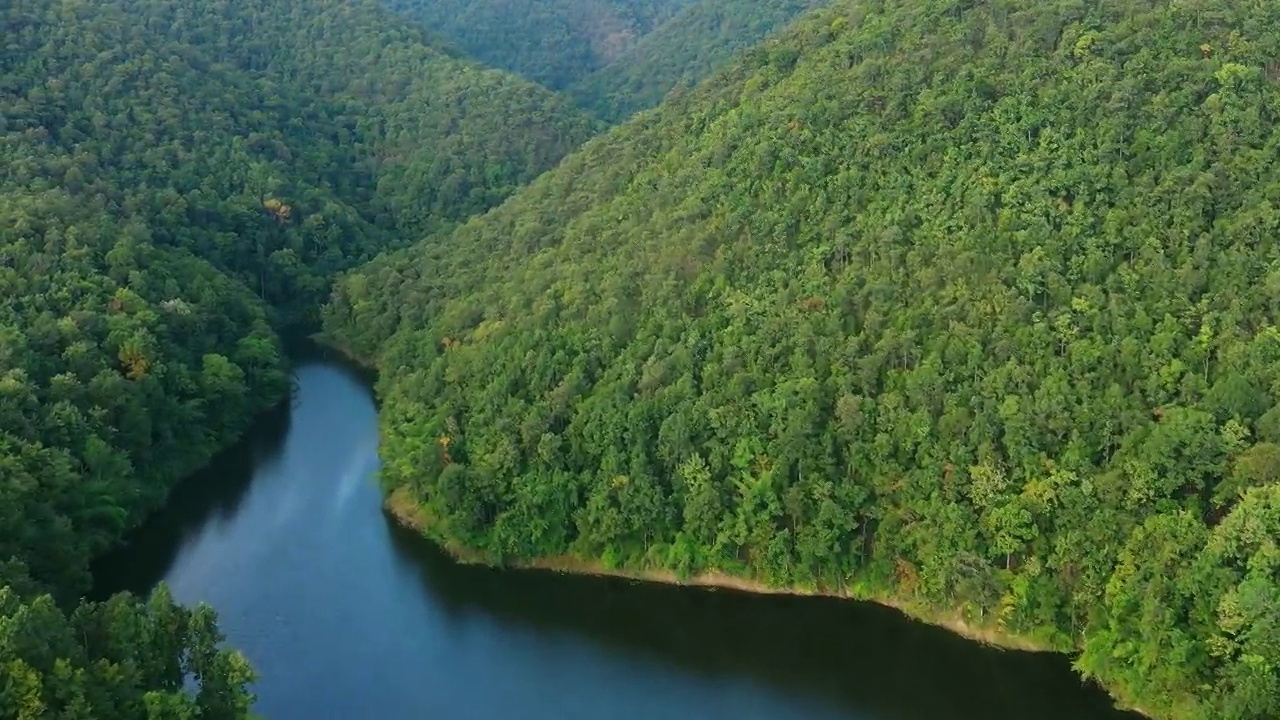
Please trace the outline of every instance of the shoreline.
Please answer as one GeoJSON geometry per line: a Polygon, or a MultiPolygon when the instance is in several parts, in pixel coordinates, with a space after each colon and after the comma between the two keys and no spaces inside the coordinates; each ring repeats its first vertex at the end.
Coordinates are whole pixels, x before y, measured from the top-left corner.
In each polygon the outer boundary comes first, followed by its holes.
{"type": "MultiPolygon", "coordinates": [[[[509,564],[512,568],[546,571],[567,574],[615,578],[687,587],[721,589],[760,595],[783,595],[799,597],[824,597],[875,604],[895,610],[913,620],[944,629],[966,639],[1002,650],[1022,652],[1053,653],[1054,649],[1029,637],[974,625],[955,614],[942,614],[926,610],[919,605],[887,596],[858,594],[797,587],[779,587],[719,571],[706,572],[687,578],[681,578],[671,570],[655,570],[611,569],[598,562],[570,556],[556,556],[517,561],[509,564]]],[[[456,561],[469,564],[491,565],[475,552],[437,538],[430,531],[430,520],[402,486],[384,497],[384,508],[389,516],[402,526],[415,531],[436,543],[456,561]]]]}
{"type": "Polygon", "coordinates": [[[346,345],[324,332],[320,331],[308,336],[307,339],[317,347],[335,353],[346,362],[375,375],[378,371],[377,364],[373,361],[357,354],[346,345]]]}
{"type": "MultiPolygon", "coordinates": [[[[856,602],[872,603],[898,612],[911,620],[943,629],[967,640],[1000,650],[1014,652],[1052,653],[1070,657],[1073,651],[1059,649],[1032,637],[972,624],[955,611],[940,612],[917,603],[884,594],[821,590],[802,587],[778,587],[720,571],[706,572],[683,579],[673,571],[606,568],[601,562],[569,556],[557,556],[507,562],[509,568],[619,579],[707,589],[719,589],[761,595],[784,595],[798,597],[825,597],[856,602]]],[[[405,486],[383,491],[383,510],[394,522],[434,543],[458,563],[493,566],[492,562],[471,548],[459,545],[433,531],[432,519],[411,496],[405,486]]],[[[1105,682],[1080,676],[1080,681],[1096,683],[1110,697],[1116,708],[1150,719],[1159,717],[1131,698],[1121,698],[1105,682]]],[[[312,339],[351,362],[376,374],[376,364],[358,356],[332,338],[319,333],[312,339]]]]}

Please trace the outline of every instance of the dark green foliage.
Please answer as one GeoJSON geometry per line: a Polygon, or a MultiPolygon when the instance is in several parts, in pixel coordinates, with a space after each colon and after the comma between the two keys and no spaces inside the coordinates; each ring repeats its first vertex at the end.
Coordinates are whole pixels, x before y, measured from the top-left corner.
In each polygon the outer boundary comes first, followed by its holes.
{"type": "Polygon", "coordinates": [[[145,217],[155,242],[187,248],[240,279],[293,321],[311,321],[333,273],[369,258],[395,240],[416,240],[493,206],[597,130],[597,126],[554,95],[530,83],[453,58],[425,44],[422,35],[369,1],[212,3],[181,0],[95,3],[92,8],[23,0],[5,11],[6,26],[14,28],[3,74],[7,98],[1,128],[7,182],[40,187],[59,186],[80,197],[97,199],[110,211],[145,217]]]}
{"type": "Polygon", "coordinates": [[[575,83],[568,91],[582,105],[610,122],[621,121],[639,111],[655,106],[675,87],[690,88],[727,64],[734,54],[755,45],[805,11],[830,4],[828,0],[702,0],[690,4],[679,13],[636,41],[627,53],[575,83]]]}
{"type": "Polygon", "coordinates": [[[440,231],[496,204],[596,131],[599,124],[533,83],[457,59],[428,45],[421,33],[369,0],[210,2],[190,0],[110,0],[90,3],[16,0],[0,12],[0,384],[0,717],[232,718],[246,712],[244,661],[214,650],[212,613],[178,611],[164,597],[143,609],[122,598],[102,606],[75,605],[89,585],[87,565],[163,502],[173,484],[239,436],[254,415],[284,397],[288,378],[275,329],[313,326],[333,275],[390,246],[440,231]],[[188,698],[181,679],[194,672],[201,692],[188,698]]]}
{"type": "Polygon", "coordinates": [[[418,23],[429,32],[455,45],[462,51],[490,65],[516,72],[552,89],[563,89],[594,71],[626,55],[636,42],[659,24],[698,0],[383,0],[384,4],[418,23]]]}
{"type": "Polygon", "coordinates": [[[0,229],[0,294],[7,299],[0,306],[0,469],[0,558],[23,557],[35,578],[70,599],[86,587],[86,564],[160,503],[175,479],[193,471],[246,426],[252,415],[274,403],[286,389],[279,344],[266,321],[266,307],[240,285],[185,251],[154,246],[140,220],[119,223],[100,209],[82,206],[62,191],[0,194],[0,212],[9,222],[0,229]]]}
{"type": "Polygon", "coordinates": [[[143,603],[121,594],[104,603],[85,603],[66,615],[48,595],[24,601],[8,587],[0,587],[0,717],[21,720],[62,717],[68,720],[239,720],[247,716],[253,697],[246,688],[255,676],[243,656],[218,647],[222,640],[209,607],[188,610],[176,605],[163,585],[143,603]],[[196,684],[193,692],[183,685],[190,680],[196,684]]]}
{"type": "Polygon", "coordinates": [[[0,499],[0,718],[227,718],[244,718],[250,698],[244,687],[252,678],[244,659],[220,648],[211,610],[184,611],[159,592],[144,607],[121,595],[102,605],[78,605],[66,615],[43,590],[52,589],[63,607],[72,607],[89,580],[86,568],[92,556],[108,548],[163,500],[175,479],[197,468],[242,430],[254,413],[274,403],[286,389],[280,350],[262,302],[239,284],[183,250],[154,246],[140,221],[118,222],[99,207],[84,206],[60,190],[0,193],[0,298],[0,499]],[[182,685],[185,677],[196,676],[201,690],[191,695],[182,685]]]}
{"type": "Polygon", "coordinates": [[[383,0],[385,5],[422,25],[424,30],[483,62],[518,73],[551,88],[566,91],[578,104],[610,122],[618,122],[636,112],[657,105],[673,87],[694,85],[726,64],[734,53],[751,46],[807,9],[829,4],[827,0],[383,0]]]}
{"type": "Polygon", "coordinates": [[[283,323],[311,319],[333,273],[370,256],[393,240],[377,223],[434,231],[495,203],[589,134],[595,126],[534,85],[446,57],[374,4],[316,0],[300,4],[267,0],[239,4],[151,0],[92,5],[20,2],[5,9],[4,103],[0,110],[0,209],[8,222],[0,230],[0,378],[0,462],[12,462],[11,475],[31,478],[0,489],[15,495],[2,511],[24,520],[0,535],[0,558],[26,557],[35,577],[60,592],[81,590],[85,562],[162,499],[170,482],[198,466],[284,391],[279,351],[262,298],[283,323]]]}
{"type": "Polygon", "coordinates": [[[1280,5],[1268,3],[1059,0],[1045,3],[883,0],[816,11],[706,84],[594,141],[499,208],[439,241],[399,252],[346,277],[327,312],[328,330],[381,363],[384,481],[419,498],[440,535],[498,558],[573,555],[625,566],[730,571],[766,581],[895,596],[1077,651],[1080,670],[1156,716],[1188,720],[1261,720],[1280,716],[1280,559],[1277,555],[1280,325],[1280,5]]]}

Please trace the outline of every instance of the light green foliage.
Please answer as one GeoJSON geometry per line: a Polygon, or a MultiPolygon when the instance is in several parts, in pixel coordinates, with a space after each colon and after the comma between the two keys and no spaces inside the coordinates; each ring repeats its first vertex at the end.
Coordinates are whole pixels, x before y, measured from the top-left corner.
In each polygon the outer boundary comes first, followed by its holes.
{"type": "Polygon", "coordinates": [[[380,360],[385,483],[414,492],[446,538],[501,556],[574,554],[627,566],[731,571],[776,584],[870,588],[1083,652],[1078,665],[1126,700],[1164,718],[1258,720],[1280,716],[1274,527],[1275,443],[1280,442],[1280,212],[1280,84],[1280,6],[1268,3],[1058,0],[1044,3],[889,0],[836,3],[745,54],[716,78],[592,142],[494,211],[448,237],[387,256],[343,279],[326,314],[329,331],[380,360]]]}

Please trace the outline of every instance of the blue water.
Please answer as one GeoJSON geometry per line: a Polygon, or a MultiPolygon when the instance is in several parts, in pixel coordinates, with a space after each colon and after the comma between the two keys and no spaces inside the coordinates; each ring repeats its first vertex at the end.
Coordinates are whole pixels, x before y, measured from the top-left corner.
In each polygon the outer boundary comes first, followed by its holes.
{"type": "Polygon", "coordinates": [[[262,420],[247,440],[181,486],[169,506],[124,549],[96,568],[101,591],[147,591],[163,579],[181,603],[209,603],[218,610],[223,631],[259,671],[257,711],[274,720],[429,718],[435,720],[578,719],[693,720],[782,718],[848,720],[1105,720],[1122,717],[1100,691],[1079,681],[1063,658],[995,651],[913,622],[884,608],[829,599],[765,597],[536,572],[504,571],[456,565],[428,543],[387,521],[376,482],[378,436],[376,410],[367,380],[336,362],[312,360],[298,366],[292,406],[262,420]]]}

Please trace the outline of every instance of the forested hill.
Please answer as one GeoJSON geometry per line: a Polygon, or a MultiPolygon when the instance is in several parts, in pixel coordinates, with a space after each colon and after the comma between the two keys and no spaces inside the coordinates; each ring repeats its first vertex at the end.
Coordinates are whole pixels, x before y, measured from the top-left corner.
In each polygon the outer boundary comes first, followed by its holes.
{"type": "Polygon", "coordinates": [[[839,1],[741,58],[717,78],[593,142],[495,210],[439,242],[387,257],[345,278],[327,315],[330,332],[380,359],[385,483],[423,506],[437,536],[503,558],[574,555],[616,566],[728,571],[778,585],[814,586],[903,602],[1080,652],[1076,667],[1158,718],[1248,720],[1280,717],[1280,583],[1275,538],[1280,532],[1280,165],[1280,5],[1272,3],[1057,0],[1046,2],[839,1]]]}
{"type": "Polygon", "coordinates": [[[658,105],[669,91],[678,86],[692,87],[728,64],[733,55],[755,45],[805,11],[830,4],[828,0],[701,0],[690,4],[679,13],[636,41],[625,54],[579,80],[567,90],[584,107],[611,122],[619,122],[639,111],[658,105]]]}
{"type": "Polygon", "coordinates": [[[237,274],[270,301],[307,312],[320,301],[329,273],[369,257],[393,238],[417,239],[494,205],[597,131],[596,124],[544,89],[509,75],[446,56],[423,42],[422,33],[372,2],[258,0],[246,4],[171,0],[97,3],[91,6],[22,1],[5,11],[13,31],[4,76],[10,101],[5,111],[9,179],[21,183],[54,181],[91,195],[109,195],[114,204],[158,217],[183,238],[166,238],[237,274]],[[293,210],[286,223],[263,222],[263,200],[275,199],[293,210]]]}
{"type": "Polygon", "coordinates": [[[435,50],[418,30],[370,0],[257,0],[231,3],[188,0],[109,0],[94,3],[17,0],[0,6],[0,386],[0,587],[0,717],[242,717],[250,672],[241,658],[220,649],[210,614],[176,610],[163,596],[148,605],[121,598],[108,605],[76,605],[89,583],[87,564],[162,502],[172,484],[236,438],[256,413],[280,400],[288,387],[277,329],[314,324],[333,273],[490,208],[598,130],[598,124],[540,86],[435,50]],[[183,689],[187,672],[198,675],[207,691],[191,698],[183,689]]]}
{"type": "Polygon", "coordinates": [[[680,84],[694,85],[726,64],[734,53],[753,45],[807,9],[827,4],[827,0],[382,0],[389,7],[419,23],[426,31],[457,46],[460,50],[487,63],[523,75],[550,88],[566,91],[580,106],[614,123],[659,103],[668,91],[680,84]]]}
{"type": "Polygon", "coordinates": [[[430,32],[452,41],[464,52],[490,65],[516,72],[552,89],[564,89],[581,78],[623,56],[633,45],[663,21],[700,0],[382,0],[387,6],[413,20],[430,32]]]}

